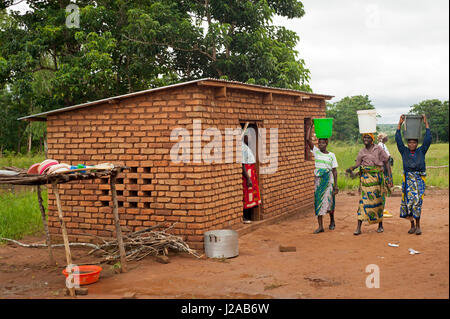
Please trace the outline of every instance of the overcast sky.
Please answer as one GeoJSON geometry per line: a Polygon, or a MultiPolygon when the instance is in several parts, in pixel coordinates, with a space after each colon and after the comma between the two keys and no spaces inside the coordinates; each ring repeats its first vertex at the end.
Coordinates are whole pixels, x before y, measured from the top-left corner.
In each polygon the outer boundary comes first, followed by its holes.
{"type": "MultiPolygon", "coordinates": [[[[336,96],[330,102],[335,102],[346,96],[361,95],[368,95],[380,116],[379,123],[397,123],[400,115],[409,111],[410,106],[426,99],[436,98],[442,100],[449,100],[449,0],[302,0],[306,13],[303,18],[290,20],[277,17],[273,22],[278,25],[283,25],[297,33],[301,39],[297,49],[311,72],[310,84],[314,92],[336,96]]],[[[14,8],[23,10],[24,2],[14,8]]]]}
{"type": "Polygon", "coordinates": [[[333,95],[331,102],[335,102],[346,96],[361,95],[368,95],[381,118],[378,123],[397,123],[400,115],[409,111],[410,106],[426,99],[436,98],[442,100],[449,100],[449,0],[443,0],[302,0],[306,13],[303,18],[291,20],[276,18],[274,24],[283,25],[297,33],[301,39],[297,49],[311,72],[310,84],[314,92],[333,95]]]}

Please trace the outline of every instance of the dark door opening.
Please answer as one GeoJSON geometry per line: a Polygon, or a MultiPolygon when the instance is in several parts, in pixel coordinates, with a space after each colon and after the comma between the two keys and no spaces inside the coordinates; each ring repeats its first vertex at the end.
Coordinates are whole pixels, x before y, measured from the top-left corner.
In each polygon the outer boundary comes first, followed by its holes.
{"type": "Polygon", "coordinates": [[[304,157],[305,161],[309,161],[312,160],[312,155],[311,151],[313,151],[309,148],[309,144],[307,142],[307,136],[308,132],[311,128],[312,124],[312,122],[311,118],[304,118],[304,157]]]}
{"type": "MultiPolygon", "coordinates": [[[[258,147],[259,142],[258,123],[255,121],[249,121],[241,120],[240,123],[242,129],[244,128],[247,122],[249,123],[247,129],[249,134],[246,140],[249,147],[254,156],[255,160],[254,169],[247,169],[247,174],[256,181],[256,185],[253,185],[252,190],[257,189],[259,194],[260,201],[256,203],[250,207],[246,208],[246,204],[244,202],[245,190],[243,196],[243,213],[242,217],[245,222],[257,221],[262,219],[262,214],[263,210],[262,205],[262,187],[259,168],[258,147]],[[256,172],[256,176],[251,176],[252,172],[256,172]]],[[[248,194],[251,200],[253,195],[254,194],[248,194]]],[[[245,176],[243,179],[243,183],[245,183],[245,176]]]]}

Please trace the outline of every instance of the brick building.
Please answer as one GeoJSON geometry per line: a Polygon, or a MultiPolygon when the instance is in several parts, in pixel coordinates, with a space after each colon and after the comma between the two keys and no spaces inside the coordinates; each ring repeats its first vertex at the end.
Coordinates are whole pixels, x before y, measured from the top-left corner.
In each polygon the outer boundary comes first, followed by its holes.
{"type": "MultiPolygon", "coordinates": [[[[75,165],[79,163],[93,165],[106,162],[129,166],[130,170],[121,174],[118,180],[119,212],[122,225],[131,230],[137,230],[163,222],[176,223],[173,232],[180,235],[194,248],[203,248],[203,232],[214,229],[237,229],[242,226],[242,166],[235,160],[229,161],[229,153],[225,153],[227,142],[223,136],[222,150],[223,160],[219,163],[209,163],[194,161],[208,141],[194,134],[194,123],[201,123],[201,129],[216,128],[223,134],[229,128],[237,128],[247,122],[256,130],[278,128],[278,168],[271,174],[260,174],[259,179],[262,204],[252,212],[252,220],[265,220],[302,211],[313,206],[313,163],[304,140],[308,119],[325,116],[325,102],[332,96],[212,79],[203,79],[142,91],[28,116],[20,119],[31,121],[47,121],[48,158],[75,165]],[[191,161],[175,163],[171,159],[171,149],[179,140],[170,139],[174,128],[184,128],[191,134],[190,145],[194,147],[188,157],[191,161]]],[[[109,237],[115,236],[108,180],[94,180],[60,185],[62,204],[69,236],[73,240],[79,240],[87,234],[109,237]]],[[[60,231],[55,199],[49,190],[48,208],[50,233],[57,235],[60,231]]]]}

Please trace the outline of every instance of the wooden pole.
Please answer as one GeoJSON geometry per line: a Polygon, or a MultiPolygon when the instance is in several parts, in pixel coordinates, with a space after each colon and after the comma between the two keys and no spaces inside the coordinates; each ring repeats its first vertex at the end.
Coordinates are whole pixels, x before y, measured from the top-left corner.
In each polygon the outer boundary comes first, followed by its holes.
{"type": "Polygon", "coordinates": [[[29,122],[28,142],[28,155],[31,151],[32,143],[32,121],[29,122]]]}
{"type": "Polygon", "coordinates": [[[119,247],[120,256],[121,264],[121,272],[127,272],[127,268],[126,257],[123,241],[118,212],[118,207],[116,187],[115,185],[118,171],[112,170],[110,178],[110,182],[111,192],[113,204],[113,213],[117,239],[119,247]]]}
{"type": "MultiPolygon", "coordinates": [[[[60,199],[56,180],[55,180],[53,181],[52,182],[52,188],[56,198],[58,213],[58,215],[61,226],[65,249],[67,264],[68,265],[72,265],[72,259],[67,232],[63,218],[63,216],[60,199]]],[[[75,295],[75,288],[73,287],[68,287],[70,294],[70,296],[74,297],[75,295]]],[[[68,269],[69,277],[71,277],[72,269],[68,269]]]]}
{"type": "Polygon", "coordinates": [[[55,263],[52,251],[50,236],[47,223],[45,209],[43,205],[43,201],[41,193],[40,185],[37,185],[37,195],[42,219],[45,232],[46,236],[46,243],[48,247],[49,259],[49,265],[55,265],[55,263]]]}

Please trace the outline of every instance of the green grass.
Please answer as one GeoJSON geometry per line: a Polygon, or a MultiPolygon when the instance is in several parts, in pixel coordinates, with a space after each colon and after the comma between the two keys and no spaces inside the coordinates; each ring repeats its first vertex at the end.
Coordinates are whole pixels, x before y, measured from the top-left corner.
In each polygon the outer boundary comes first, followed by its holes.
{"type": "MultiPolygon", "coordinates": [[[[430,166],[438,166],[449,165],[449,144],[431,144],[431,145],[426,155],[427,175],[427,186],[433,186],[441,188],[449,188],[449,167],[443,168],[430,168],[430,166]]],[[[335,154],[339,165],[338,170],[338,185],[339,189],[358,189],[359,185],[359,179],[352,179],[345,176],[345,170],[354,165],[358,152],[363,146],[362,142],[355,144],[339,142],[330,142],[330,143],[327,149],[335,154]]],[[[387,146],[391,155],[394,159],[393,174],[394,185],[401,185],[403,171],[402,160],[400,154],[394,141],[388,141],[387,146]]]]}
{"type": "Polygon", "coordinates": [[[0,157],[0,169],[3,167],[11,167],[11,166],[15,167],[28,169],[32,164],[41,162],[46,159],[44,154],[36,154],[26,155],[18,154],[18,155],[12,152],[13,153],[8,153],[0,157]]]}
{"type": "MultiPolygon", "coordinates": [[[[15,239],[20,239],[24,237],[22,236],[35,234],[43,231],[42,221],[36,191],[23,190],[23,187],[15,186],[14,189],[16,190],[13,194],[8,190],[4,190],[0,189],[0,237],[15,239]]],[[[15,167],[27,169],[33,164],[45,160],[45,154],[34,154],[22,155],[11,152],[0,157],[0,170],[3,167],[15,167]]],[[[47,201],[47,192],[43,190],[42,194],[45,206],[47,201]]]]}
{"type": "MultiPolygon", "coordinates": [[[[10,192],[0,194],[0,237],[3,237],[13,239],[20,239],[26,235],[31,235],[43,232],[43,226],[36,191],[24,191],[14,194],[10,192]]],[[[45,207],[47,200],[47,191],[43,191],[42,195],[45,207]]]]}

